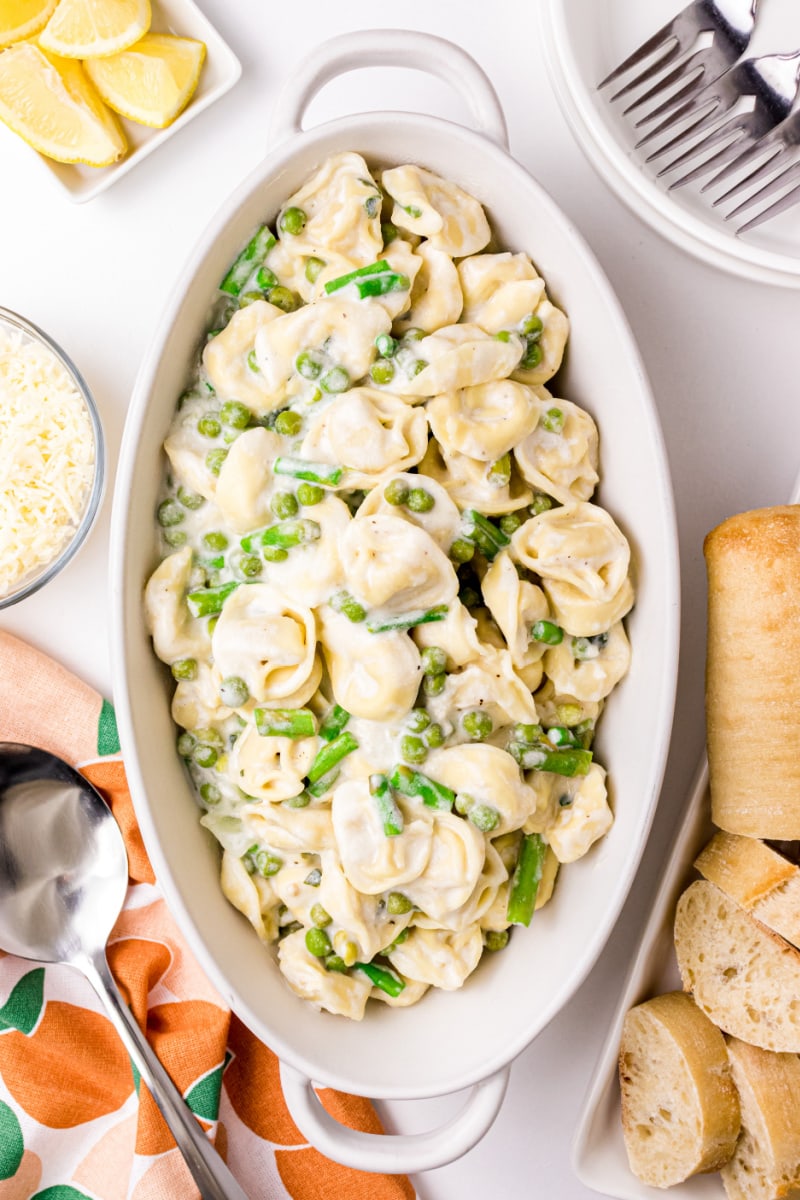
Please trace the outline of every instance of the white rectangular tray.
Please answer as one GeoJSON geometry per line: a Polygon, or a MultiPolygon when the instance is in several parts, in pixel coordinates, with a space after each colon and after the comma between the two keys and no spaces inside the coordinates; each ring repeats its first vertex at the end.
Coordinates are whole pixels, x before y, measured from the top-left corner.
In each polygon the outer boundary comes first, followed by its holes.
{"type": "MultiPolygon", "coordinates": [[[[624,1017],[630,1007],[647,998],[681,988],[673,940],[674,913],[679,895],[697,875],[692,863],[714,832],[710,814],[707,762],[704,756],[697,770],[679,833],[668,861],[639,948],[628,975],[580,1115],[573,1141],[572,1162],[576,1175],[589,1188],[620,1200],[652,1200],[669,1197],[679,1200],[724,1200],[725,1192],[718,1174],[696,1176],[667,1190],[652,1188],[639,1181],[629,1168],[622,1132],[618,1070],[618,1050],[624,1017]]],[[[789,503],[800,503],[800,475],[795,483],[789,503]]]]}

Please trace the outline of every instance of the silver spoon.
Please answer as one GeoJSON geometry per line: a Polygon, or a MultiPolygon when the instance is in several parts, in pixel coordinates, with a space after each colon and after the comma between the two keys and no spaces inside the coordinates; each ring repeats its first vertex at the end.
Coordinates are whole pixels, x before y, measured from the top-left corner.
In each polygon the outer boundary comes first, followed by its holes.
{"type": "Polygon", "coordinates": [[[107,964],[105,945],[124,901],[128,879],[127,857],[120,829],[100,794],[64,761],[42,750],[18,743],[0,743],[0,947],[10,953],[35,961],[68,964],[82,972],[98,993],[112,1022],[169,1127],[204,1200],[246,1200],[248,1198],[204,1134],[124,1002],[107,964]]]}

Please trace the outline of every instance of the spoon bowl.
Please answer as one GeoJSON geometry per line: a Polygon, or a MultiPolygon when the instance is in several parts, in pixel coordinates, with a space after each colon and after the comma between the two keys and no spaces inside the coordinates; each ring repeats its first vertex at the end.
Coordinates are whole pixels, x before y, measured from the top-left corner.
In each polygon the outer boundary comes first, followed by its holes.
{"type": "Polygon", "coordinates": [[[128,882],[128,860],[121,831],[102,796],[71,766],[44,750],[18,743],[0,743],[0,948],[11,954],[41,962],[69,964],[83,973],[95,989],[171,1131],[204,1200],[247,1200],[246,1196],[209,1141],[154,1052],[122,998],[108,966],[105,947],[125,899],[128,882]]]}

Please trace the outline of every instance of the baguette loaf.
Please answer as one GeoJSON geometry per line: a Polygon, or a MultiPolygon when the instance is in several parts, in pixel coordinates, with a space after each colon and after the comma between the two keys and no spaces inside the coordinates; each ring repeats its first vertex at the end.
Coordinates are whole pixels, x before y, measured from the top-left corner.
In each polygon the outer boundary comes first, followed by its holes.
{"type": "Polygon", "coordinates": [[[730,1038],[728,1050],[735,1084],[740,1098],[742,1127],[734,1155],[722,1169],[721,1176],[729,1200],[778,1200],[800,1185],[800,1059],[794,1054],[772,1053],[730,1038]]]}
{"type": "Polygon", "coordinates": [[[693,1174],[717,1170],[732,1156],[740,1129],[739,1101],[732,1078],[723,1036],[685,993],[676,992],[657,997],[632,1008],[625,1017],[620,1048],[619,1067],[624,1138],[631,1170],[641,1181],[661,1189],[683,1181],[693,1174]]]}
{"type": "Polygon", "coordinates": [[[715,884],[758,920],[800,949],[800,869],[761,841],[719,831],[705,847],[695,862],[695,866],[705,878],[715,884]]]}
{"type": "Polygon", "coordinates": [[[800,706],[800,505],[758,509],[729,518],[708,534],[704,546],[708,578],[708,638],[706,672],[706,719],[713,822],[723,830],[759,838],[800,839],[800,758],[796,746],[797,713],[800,706]]]}
{"type": "Polygon", "coordinates": [[[746,1042],[771,1050],[796,1053],[800,1051],[800,952],[755,920],[715,885],[704,879],[690,885],[678,901],[675,922],[675,945],[683,987],[693,992],[696,1003],[719,1028],[746,1042]]]}

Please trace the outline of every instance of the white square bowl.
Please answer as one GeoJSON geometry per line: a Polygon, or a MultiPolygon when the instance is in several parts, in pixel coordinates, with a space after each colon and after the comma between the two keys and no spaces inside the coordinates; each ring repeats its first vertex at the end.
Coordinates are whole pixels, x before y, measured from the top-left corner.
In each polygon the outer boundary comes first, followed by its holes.
{"type": "Polygon", "coordinates": [[[241,74],[241,64],[220,35],[192,0],[152,0],[152,31],[196,39],[205,43],[207,52],[195,93],[182,113],[165,129],[154,129],[119,117],[129,144],[129,151],[119,162],[105,167],[96,168],[82,164],[67,164],[39,155],[40,160],[74,203],[89,201],[104,191],[234,86],[241,74]]]}

